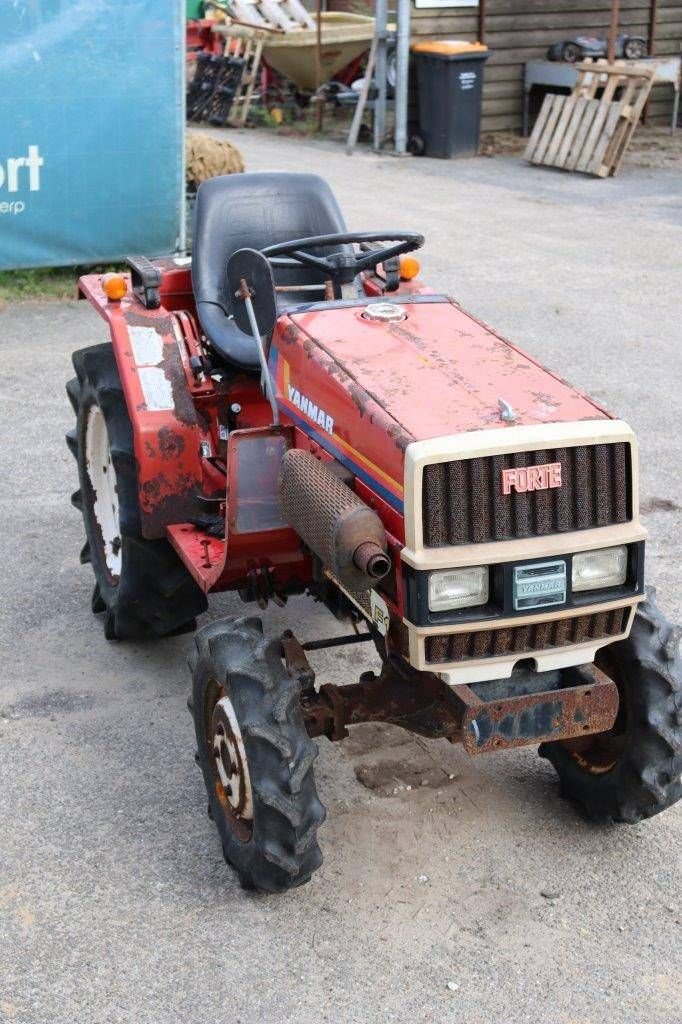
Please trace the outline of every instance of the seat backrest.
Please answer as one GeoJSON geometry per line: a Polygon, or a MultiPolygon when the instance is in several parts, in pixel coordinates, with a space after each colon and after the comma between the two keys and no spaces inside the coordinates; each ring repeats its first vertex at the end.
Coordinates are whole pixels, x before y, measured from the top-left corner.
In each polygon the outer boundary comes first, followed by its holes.
{"type": "MultiPolygon", "coordinates": [[[[212,178],[202,183],[198,189],[195,216],[192,267],[192,278],[199,320],[212,345],[225,359],[243,368],[258,367],[258,357],[253,341],[237,329],[229,318],[232,302],[226,287],[226,267],[229,257],[240,248],[248,247],[257,249],[302,237],[347,231],[340,209],[328,184],[319,176],[304,173],[268,172],[264,173],[245,173],[212,178]]],[[[314,271],[298,273],[297,283],[318,282],[321,276],[314,271]]]]}

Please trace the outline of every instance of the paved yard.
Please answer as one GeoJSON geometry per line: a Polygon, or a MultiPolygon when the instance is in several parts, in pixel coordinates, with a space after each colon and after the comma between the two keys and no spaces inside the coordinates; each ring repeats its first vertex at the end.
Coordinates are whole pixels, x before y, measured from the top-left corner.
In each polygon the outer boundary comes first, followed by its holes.
{"type": "MultiPolygon", "coordinates": [[[[362,727],[342,746],[322,741],[317,776],[329,819],[321,834],[326,863],[308,887],[279,898],[247,895],[224,864],[193,758],[194,741],[187,711],[187,636],[151,645],[108,645],[89,609],[91,574],[77,563],[82,528],[67,498],[76,485],[75,467],[62,441],[71,415],[63,390],[71,350],[102,339],[100,324],[85,303],[7,305],[0,313],[2,466],[0,502],[2,672],[0,706],[0,1020],[27,1024],[305,1024],[359,1022],[501,1024],[679,1024],[682,993],[680,874],[682,807],[637,827],[590,828],[559,800],[553,771],[530,750],[473,761],[448,744],[417,741],[398,730],[362,727]]],[[[528,168],[514,157],[451,163],[343,155],[338,147],[245,133],[236,135],[250,169],[315,169],[332,181],[352,227],[422,229],[428,237],[423,263],[427,278],[629,420],[640,437],[643,498],[652,535],[647,567],[671,616],[682,620],[682,483],[680,479],[682,351],[680,322],[682,181],[670,168],[626,167],[621,178],[603,182],[528,168]]],[[[292,626],[306,638],[327,629],[326,614],[302,598],[266,615],[271,630],[292,626]]],[[[352,648],[316,658],[320,677],[341,683],[369,665],[364,653],[352,648]]],[[[217,597],[210,615],[239,613],[238,599],[217,597]]]]}

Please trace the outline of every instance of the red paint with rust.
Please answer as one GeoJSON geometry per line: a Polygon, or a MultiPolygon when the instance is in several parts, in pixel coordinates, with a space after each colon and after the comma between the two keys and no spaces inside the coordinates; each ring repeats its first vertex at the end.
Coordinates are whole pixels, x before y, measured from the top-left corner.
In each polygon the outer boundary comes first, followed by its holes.
{"type": "MultiPolygon", "coordinates": [[[[210,437],[206,424],[202,423],[189,393],[184,368],[171,314],[167,309],[147,310],[132,296],[128,277],[128,295],[120,302],[109,302],[103,292],[100,275],[88,275],[79,280],[79,290],[93,305],[108,324],[119,373],[133,427],[135,456],[137,461],[143,537],[164,538],[168,524],[184,521],[194,507],[196,490],[204,483],[199,453],[201,441],[210,437]],[[172,407],[168,409],[149,408],[149,384],[146,396],[141,375],[150,370],[172,400],[172,407]],[[145,333],[148,362],[136,358],[132,335],[138,330],[145,333]],[[155,361],[157,340],[159,361],[155,361]]],[[[141,342],[139,350],[146,346],[141,342]]]]}
{"type": "MultiPolygon", "coordinates": [[[[381,585],[393,614],[402,616],[400,547],[404,544],[403,495],[404,452],[410,441],[503,426],[497,401],[502,398],[516,410],[516,425],[606,418],[609,414],[447,299],[434,296],[417,279],[386,299],[404,305],[406,319],[396,323],[373,322],[362,318],[363,304],[281,315],[273,335],[270,358],[285,433],[293,446],[305,448],[323,460],[336,460],[352,471],[356,493],[379,514],[387,532],[395,573],[381,585]],[[427,302],[410,302],[411,295],[429,295],[427,302]]],[[[313,566],[294,530],[283,528],[241,535],[235,530],[233,509],[239,487],[229,453],[240,432],[270,428],[271,412],[255,375],[231,372],[195,379],[189,367],[190,357],[202,354],[189,269],[170,259],[155,261],[162,271],[160,310],[147,310],[131,293],[119,303],[106,301],[98,274],[81,278],[78,286],[108,324],[132,424],[140,490],[143,536],[167,537],[204,590],[234,589],[272,573],[279,588],[309,583],[313,566]],[[226,539],[214,537],[188,521],[200,512],[199,496],[211,499],[210,508],[227,521],[226,539]],[[150,400],[149,369],[159,388],[161,409],[150,400]]],[[[365,293],[376,296],[381,280],[365,278],[365,293]]]]}
{"type": "MultiPolygon", "coordinates": [[[[405,303],[406,320],[389,324],[363,319],[361,307],[306,312],[290,316],[305,346],[315,345],[321,362],[334,363],[346,376],[339,386],[347,392],[353,384],[362,389],[411,438],[418,440],[501,426],[498,403],[500,397],[512,405],[517,415],[515,425],[561,422],[606,418],[604,410],[451,301],[405,303]]],[[[332,391],[339,391],[337,369],[329,372],[328,388],[319,396],[322,406],[332,391]]],[[[283,353],[290,347],[277,341],[283,353]]]]}
{"type": "Polygon", "coordinates": [[[100,275],[87,275],[79,280],[80,297],[87,298],[107,323],[132,426],[137,467],[143,536],[151,539],[167,537],[204,591],[229,589],[248,584],[250,573],[273,571],[278,585],[285,588],[310,580],[311,564],[298,536],[289,528],[241,535],[229,528],[230,506],[237,494],[229,489],[228,445],[221,436],[220,426],[229,427],[231,438],[236,438],[235,427],[243,431],[271,426],[271,410],[261,391],[257,376],[236,373],[224,379],[195,379],[189,367],[190,356],[201,354],[189,269],[176,267],[173,260],[156,261],[163,273],[160,294],[162,305],[158,310],[148,310],[133,296],[128,274],[128,295],[120,302],[109,302],[102,291],[100,275]],[[214,499],[211,509],[228,518],[227,540],[215,537],[188,521],[203,512],[198,497],[214,499]],[[169,408],[150,408],[149,398],[160,393],[162,404],[166,395],[169,408]],[[153,371],[158,391],[152,393],[144,374],[153,371]],[[208,445],[210,459],[201,456],[202,445],[208,445]],[[234,416],[229,410],[236,404],[241,410],[234,416]]]}

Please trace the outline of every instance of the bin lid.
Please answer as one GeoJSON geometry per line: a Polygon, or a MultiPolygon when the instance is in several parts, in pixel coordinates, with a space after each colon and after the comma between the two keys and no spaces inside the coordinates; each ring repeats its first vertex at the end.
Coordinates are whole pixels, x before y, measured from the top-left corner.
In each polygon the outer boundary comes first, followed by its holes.
{"type": "Polygon", "coordinates": [[[480,53],[487,52],[488,48],[486,45],[479,42],[471,42],[463,40],[451,39],[449,40],[434,40],[413,44],[411,48],[413,52],[426,53],[448,56],[469,53],[480,53]]]}

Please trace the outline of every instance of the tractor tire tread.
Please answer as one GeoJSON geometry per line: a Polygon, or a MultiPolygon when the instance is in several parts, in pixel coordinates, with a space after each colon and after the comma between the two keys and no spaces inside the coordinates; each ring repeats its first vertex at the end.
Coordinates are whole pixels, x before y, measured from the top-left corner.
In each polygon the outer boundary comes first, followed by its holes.
{"type": "MultiPolygon", "coordinates": [[[[80,401],[81,386],[77,376],[69,380],[66,385],[66,391],[74,413],[77,415],[80,401]]],[[[75,431],[73,431],[74,435],[75,437],[75,431]]]]}
{"type": "Polygon", "coordinates": [[[599,775],[592,775],[579,766],[564,745],[558,742],[542,744],[539,753],[551,762],[560,777],[560,793],[574,803],[592,820],[635,823],[659,813],[671,806],[682,797],[682,732],[679,712],[682,705],[682,660],[679,649],[680,631],[666,620],[656,603],[653,588],[647,588],[646,599],[639,605],[629,637],[610,649],[624,675],[627,700],[631,703],[625,749],[612,769],[599,775]]]}
{"type": "Polygon", "coordinates": [[[72,428],[66,432],[65,437],[67,447],[76,460],[78,456],[78,440],[75,428],[72,428]]]}
{"type": "Polygon", "coordinates": [[[292,682],[291,686],[284,688],[273,705],[273,714],[277,722],[281,724],[287,721],[290,708],[297,702],[299,694],[297,687],[292,682]]]}
{"type": "Polygon", "coordinates": [[[81,554],[82,561],[86,550],[94,571],[99,594],[92,607],[104,612],[104,628],[107,639],[138,639],[176,635],[194,627],[197,616],[206,610],[208,600],[166,540],[150,540],[142,537],[137,469],[133,446],[133,434],[111,342],[76,351],[72,358],[76,376],[66,384],[67,394],[77,416],[76,430],[67,433],[67,446],[76,453],[79,469],[80,486],[72,496],[72,503],[83,515],[86,532],[86,546],[81,554]],[[122,568],[118,581],[111,579],[93,542],[95,527],[86,507],[90,487],[84,455],[85,418],[92,403],[99,405],[105,420],[118,491],[122,568]]]}
{"type": "Polygon", "coordinates": [[[235,868],[243,887],[270,892],[281,892],[306,882],[323,860],[317,840],[317,831],[326,814],[315,787],[313,765],[317,748],[307,736],[300,706],[291,696],[299,691],[282,662],[281,640],[264,638],[260,619],[251,617],[222,620],[210,623],[197,632],[189,659],[193,670],[192,708],[202,771],[226,860],[235,868]],[[207,688],[211,679],[216,680],[229,694],[238,719],[247,756],[254,806],[252,833],[248,842],[241,842],[233,832],[215,793],[211,740],[205,734],[207,688]]]}

